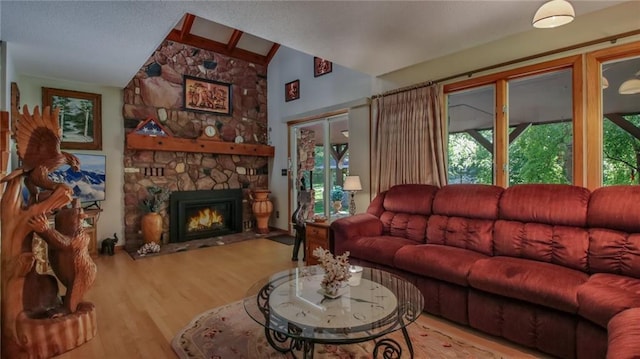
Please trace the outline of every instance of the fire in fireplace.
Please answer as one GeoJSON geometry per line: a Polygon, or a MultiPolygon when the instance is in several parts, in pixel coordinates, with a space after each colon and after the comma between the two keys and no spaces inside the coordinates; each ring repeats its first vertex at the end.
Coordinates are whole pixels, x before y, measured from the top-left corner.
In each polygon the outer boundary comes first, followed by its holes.
{"type": "Polygon", "coordinates": [[[232,190],[205,190],[172,192],[170,199],[170,242],[181,242],[203,238],[209,238],[234,233],[242,232],[242,189],[236,189],[232,190]]]}

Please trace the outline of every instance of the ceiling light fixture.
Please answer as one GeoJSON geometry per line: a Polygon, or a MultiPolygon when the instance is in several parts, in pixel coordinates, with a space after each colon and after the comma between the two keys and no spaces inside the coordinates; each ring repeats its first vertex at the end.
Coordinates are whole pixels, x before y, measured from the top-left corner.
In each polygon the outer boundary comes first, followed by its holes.
{"type": "Polygon", "coordinates": [[[575,14],[573,7],[567,0],[551,0],[542,5],[535,14],[532,23],[532,25],[537,28],[553,28],[567,24],[574,20],[575,14]]]}
{"type": "Polygon", "coordinates": [[[621,84],[618,90],[618,93],[621,94],[625,95],[632,94],[636,94],[640,93],[640,71],[638,71],[635,75],[635,77],[627,80],[621,84]]]}

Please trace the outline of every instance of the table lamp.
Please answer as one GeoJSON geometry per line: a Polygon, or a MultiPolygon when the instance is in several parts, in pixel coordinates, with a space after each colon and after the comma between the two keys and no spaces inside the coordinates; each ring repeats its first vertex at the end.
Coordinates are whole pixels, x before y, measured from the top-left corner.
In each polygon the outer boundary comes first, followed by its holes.
{"type": "Polygon", "coordinates": [[[362,190],[362,187],[359,176],[346,176],[344,183],[343,190],[350,192],[350,198],[349,211],[350,215],[354,215],[356,213],[355,196],[355,192],[362,190]]]}

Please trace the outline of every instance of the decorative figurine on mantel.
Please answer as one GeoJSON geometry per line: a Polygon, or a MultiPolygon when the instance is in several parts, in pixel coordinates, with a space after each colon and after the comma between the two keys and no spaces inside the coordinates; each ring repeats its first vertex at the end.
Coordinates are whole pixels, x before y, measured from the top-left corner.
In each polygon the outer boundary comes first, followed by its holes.
{"type": "Polygon", "coordinates": [[[68,186],[50,180],[47,175],[61,165],[67,164],[75,169],[79,168],[78,159],[73,155],[60,151],[60,129],[58,125],[58,110],[51,111],[47,106],[41,113],[36,106],[32,116],[25,105],[22,113],[14,120],[14,136],[22,166],[0,180],[6,187],[0,201],[2,271],[1,313],[2,317],[2,358],[49,358],[80,346],[95,336],[97,331],[95,309],[94,304],[82,301],[82,296],[93,284],[96,274],[96,267],[87,251],[89,238],[82,226],[84,215],[76,200],[71,208],[67,207],[72,201],[72,191],[68,186]],[[36,271],[35,258],[33,251],[34,232],[46,242],[49,250],[48,257],[54,275],[47,273],[41,274],[36,271]],[[29,193],[27,204],[23,201],[22,176],[29,193]],[[64,297],[59,297],[58,279],[65,287],[66,291],[64,297]],[[52,216],[56,217],[54,228],[50,228],[48,219],[52,216]]]}

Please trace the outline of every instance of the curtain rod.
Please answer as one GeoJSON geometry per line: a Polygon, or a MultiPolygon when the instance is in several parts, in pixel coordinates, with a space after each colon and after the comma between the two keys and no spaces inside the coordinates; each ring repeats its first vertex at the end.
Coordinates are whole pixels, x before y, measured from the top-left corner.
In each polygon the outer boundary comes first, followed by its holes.
{"type": "Polygon", "coordinates": [[[464,76],[470,77],[475,73],[491,70],[531,60],[568,51],[593,45],[605,42],[610,42],[614,44],[620,39],[640,34],[640,29],[622,33],[601,38],[580,43],[561,48],[543,52],[488,66],[468,71],[421,83],[388,91],[371,97],[373,99],[378,98],[432,85],[464,76]]]}

